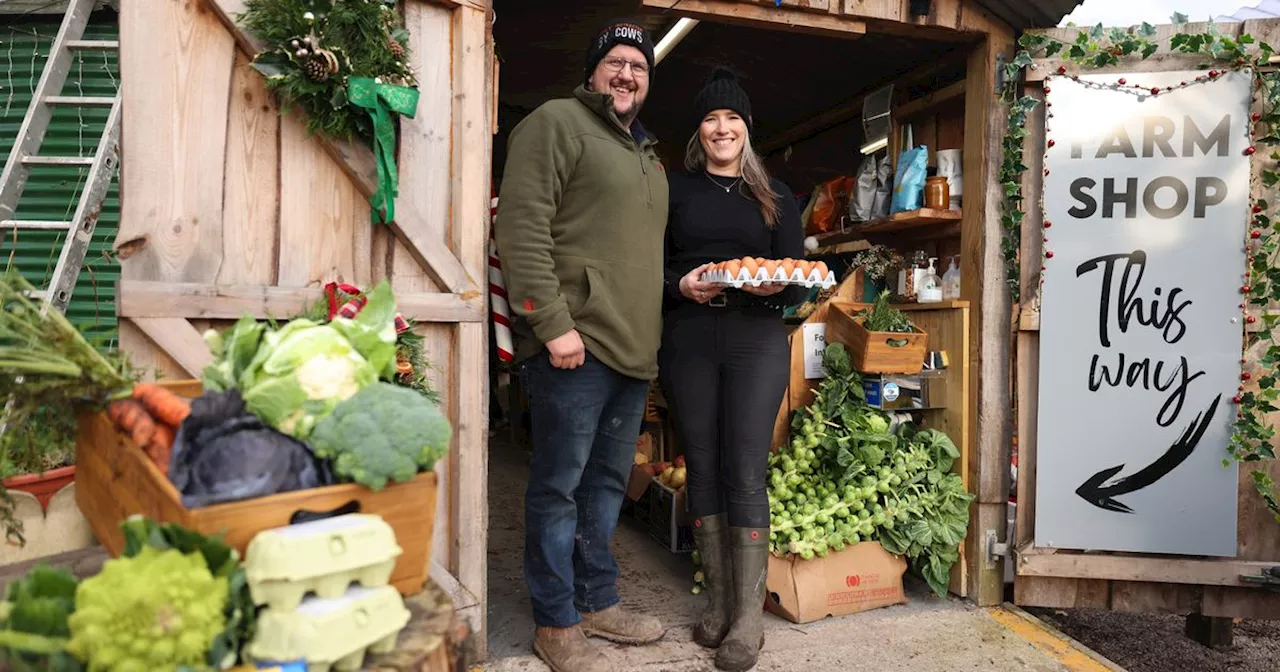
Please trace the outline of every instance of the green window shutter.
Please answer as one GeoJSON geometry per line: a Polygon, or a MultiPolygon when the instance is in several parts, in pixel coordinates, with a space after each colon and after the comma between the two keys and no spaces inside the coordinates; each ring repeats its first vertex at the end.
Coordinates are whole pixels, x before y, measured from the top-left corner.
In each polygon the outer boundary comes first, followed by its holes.
{"type": "MultiPolygon", "coordinates": [[[[113,177],[66,315],[92,341],[113,347],[118,339],[114,296],[120,266],[110,253],[119,225],[118,175],[113,177]]],[[[0,126],[0,161],[7,160],[58,30],[60,14],[37,21],[14,22],[0,28],[0,126]]],[[[90,168],[33,166],[16,211],[15,219],[66,221],[72,219],[90,168]]],[[[65,231],[7,230],[0,233],[0,269],[14,266],[34,286],[47,289],[65,238],[65,231]]],[[[103,132],[109,111],[107,107],[58,106],[38,154],[48,156],[93,156],[103,132]]],[[[61,96],[107,97],[115,95],[120,81],[116,51],[77,50],[61,96]]],[[[115,12],[101,12],[90,18],[83,40],[117,40],[119,35],[115,12]]]]}

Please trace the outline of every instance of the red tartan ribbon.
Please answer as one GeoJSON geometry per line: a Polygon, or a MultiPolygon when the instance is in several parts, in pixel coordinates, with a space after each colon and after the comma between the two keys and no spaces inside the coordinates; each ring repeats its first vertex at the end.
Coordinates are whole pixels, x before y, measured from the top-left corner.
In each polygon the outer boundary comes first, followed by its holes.
{"type": "MultiPolygon", "coordinates": [[[[336,316],[341,316],[348,319],[353,319],[367,303],[367,299],[359,289],[351,285],[343,283],[331,282],[325,286],[325,292],[328,304],[328,319],[332,320],[336,316]],[[338,301],[338,292],[351,297],[339,307],[338,301]]],[[[395,316],[395,327],[397,335],[409,329],[409,325],[398,311],[395,316]]]]}

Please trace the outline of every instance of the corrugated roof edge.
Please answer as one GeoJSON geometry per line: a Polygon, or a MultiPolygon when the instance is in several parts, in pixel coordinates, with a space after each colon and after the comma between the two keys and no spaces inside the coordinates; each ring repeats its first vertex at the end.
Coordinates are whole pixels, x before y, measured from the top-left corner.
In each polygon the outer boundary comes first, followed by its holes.
{"type": "Polygon", "coordinates": [[[1082,4],[1082,0],[976,0],[982,6],[1018,31],[1036,28],[1048,28],[1057,26],[1064,18],[1082,4]]]}

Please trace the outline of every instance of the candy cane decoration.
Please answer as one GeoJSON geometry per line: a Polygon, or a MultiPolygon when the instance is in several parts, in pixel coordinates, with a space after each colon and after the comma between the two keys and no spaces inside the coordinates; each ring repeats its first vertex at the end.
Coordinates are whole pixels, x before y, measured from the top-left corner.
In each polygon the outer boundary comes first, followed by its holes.
{"type": "MultiPolygon", "coordinates": [[[[494,325],[495,347],[500,360],[508,363],[514,360],[512,340],[510,313],[505,285],[502,275],[496,240],[491,225],[489,245],[489,288],[491,300],[491,314],[494,325]]],[[[498,198],[495,194],[491,199],[491,223],[496,221],[498,198]]]]}

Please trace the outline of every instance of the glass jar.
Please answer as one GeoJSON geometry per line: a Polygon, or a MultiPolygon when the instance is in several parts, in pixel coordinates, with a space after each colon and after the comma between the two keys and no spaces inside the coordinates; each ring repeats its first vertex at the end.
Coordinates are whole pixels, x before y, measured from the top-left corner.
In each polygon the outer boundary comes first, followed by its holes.
{"type": "Polygon", "coordinates": [[[946,176],[933,176],[926,179],[924,202],[926,208],[931,209],[945,210],[950,208],[950,189],[946,176]]]}

